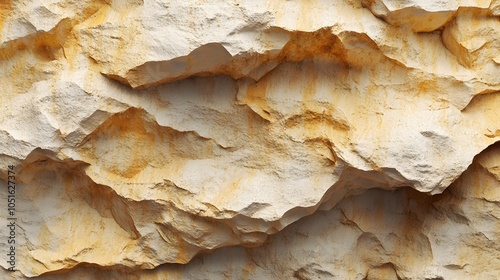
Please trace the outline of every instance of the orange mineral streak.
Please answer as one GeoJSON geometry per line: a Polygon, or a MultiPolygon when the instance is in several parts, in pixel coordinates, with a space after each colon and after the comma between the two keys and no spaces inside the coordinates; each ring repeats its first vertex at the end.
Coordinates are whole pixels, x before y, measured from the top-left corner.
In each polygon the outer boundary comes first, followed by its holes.
{"type": "Polygon", "coordinates": [[[1,1],[0,2],[0,42],[2,41],[4,26],[5,26],[5,22],[7,19],[11,14],[14,8],[13,5],[13,1],[11,0],[3,0],[1,1]]]}
{"type": "Polygon", "coordinates": [[[281,60],[295,62],[303,61],[309,59],[315,59],[341,63],[346,61],[346,51],[342,43],[338,37],[332,33],[329,28],[323,28],[313,32],[306,32],[298,31],[292,34],[290,40],[283,48],[280,54],[281,60]]]}
{"type": "Polygon", "coordinates": [[[263,118],[271,122],[273,119],[271,115],[272,110],[269,106],[267,101],[268,81],[267,75],[258,82],[249,86],[247,90],[246,95],[244,99],[244,103],[250,106],[252,109],[254,111],[263,118]]]}
{"type": "MultiPolygon", "coordinates": [[[[54,61],[63,58],[67,59],[71,67],[78,51],[78,40],[73,31],[74,26],[92,15],[103,4],[98,1],[92,1],[73,19],[64,18],[53,28],[47,32],[42,31],[20,38],[6,42],[0,47],[0,66],[3,70],[4,75],[0,79],[0,83],[7,85],[6,91],[11,95],[3,95],[0,100],[8,99],[17,94],[27,93],[34,83],[47,79],[53,72],[54,61]]],[[[13,8],[12,1],[1,1],[0,6],[0,27],[4,26],[5,22],[13,8]]]]}
{"type": "Polygon", "coordinates": [[[417,89],[416,94],[419,95],[423,95],[429,93],[439,90],[439,85],[437,80],[426,80],[424,81],[420,81],[417,85],[417,89]]]}
{"type": "MultiPolygon", "coordinates": [[[[229,201],[233,198],[241,183],[242,178],[238,178],[233,182],[229,184],[228,185],[228,186],[219,191],[217,195],[214,199],[214,205],[223,205],[229,201]]],[[[250,177],[253,177],[253,174],[249,174],[246,176],[250,177]]]]}
{"type": "Polygon", "coordinates": [[[102,24],[102,23],[106,22],[109,13],[111,9],[110,6],[106,5],[104,5],[102,6],[86,20],[85,25],[88,26],[94,26],[102,24]]]}
{"type": "MultiPolygon", "coordinates": [[[[161,68],[163,64],[168,65],[170,61],[151,62],[129,69],[125,74],[113,69],[113,65],[103,73],[109,78],[114,79],[135,89],[147,88],[173,81],[195,76],[200,77],[218,75],[227,75],[237,79],[245,77],[262,80],[261,76],[283,62],[298,62],[306,60],[313,60],[321,62],[348,64],[348,53],[338,36],[333,34],[330,28],[324,28],[311,32],[300,31],[292,32],[276,28],[268,32],[289,41],[279,50],[273,50],[262,53],[249,53],[232,57],[226,62],[198,71],[189,71],[189,66],[175,74],[165,74],[164,78],[158,77],[151,80],[147,72],[148,66],[161,68]]],[[[139,27],[130,25],[122,40],[137,46],[142,42],[136,40],[141,37],[135,35],[139,27]]],[[[112,55],[117,61],[126,59],[129,54],[122,50],[127,48],[120,43],[115,49],[119,52],[112,55]]],[[[189,55],[171,60],[187,60],[191,59],[189,55]]],[[[369,44],[376,46],[371,40],[367,39],[369,44]]],[[[263,35],[262,41],[266,42],[266,35],[263,35]]],[[[355,35],[362,37],[364,35],[355,35]]]]}
{"type": "Polygon", "coordinates": [[[314,101],[314,98],[316,94],[317,88],[318,73],[314,70],[316,70],[315,68],[308,76],[308,81],[305,85],[304,89],[303,90],[303,100],[304,100],[306,104],[310,101],[314,101]]]}
{"type": "Polygon", "coordinates": [[[253,276],[256,270],[257,265],[256,264],[254,260],[250,257],[252,254],[252,248],[245,248],[246,254],[248,256],[246,261],[242,269],[242,280],[246,280],[253,279],[253,276]]]}
{"type": "Polygon", "coordinates": [[[182,170],[182,166],[189,160],[215,157],[224,150],[212,140],[204,138],[193,132],[181,132],[168,127],[160,126],[152,116],[142,109],[132,107],[123,112],[118,113],[110,117],[82,141],[79,151],[83,158],[93,166],[109,173],[108,179],[133,178],[145,169],[150,168],[150,177],[158,171],[171,172],[182,170]],[[120,177],[113,178],[113,174],[120,177]]]}
{"type": "Polygon", "coordinates": [[[187,263],[190,258],[188,257],[187,256],[186,247],[186,243],[182,237],[182,235],[178,233],[177,234],[177,252],[176,263],[180,263],[182,264],[187,263]]]}
{"type": "MultiPolygon", "coordinates": [[[[0,49],[0,60],[5,60],[17,55],[22,51],[30,51],[35,57],[44,61],[50,61],[56,59],[59,55],[63,55],[63,52],[59,53],[65,42],[75,25],[76,25],[90,17],[103,5],[100,1],[92,1],[78,13],[75,18],[65,18],[60,20],[56,26],[47,32],[42,31],[17,39],[5,43],[0,49]]],[[[6,19],[12,10],[12,1],[2,1],[0,4],[0,26],[2,29],[6,19]]]]}
{"type": "Polygon", "coordinates": [[[61,45],[68,33],[70,28],[69,21],[63,20],[52,31],[33,34],[26,37],[5,43],[0,49],[0,66],[3,70],[3,75],[0,79],[1,82],[9,87],[5,90],[12,95],[22,93],[26,93],[34,83],[46,79],[51,73],[47,70],[50,66],[49,64],[62,54],[61,49],[61,45]]]}
{"type": "Polygon", "coordinates": [[[284,123],[285,128],[290,129],[298,129],[304,133],[310,139],[326,137],[333,137],[337,133],[344,132],[349,130],[349,126],[344,123],[334,119],[328,114],[314,112],[307,110],[309,111],[304,111],[301,115],[297,115],[287,119],[284,123]]]}
{"type": "Polygon", "coordinates": [[[109,118],[83,141],[86,141],[83,147],[82,151],[85,156],[92,158],[97,161],[100,161],[104,168],[115,174],[119,175],[126,178],[131,178],[144,169],[152,158],[160,159],[166,156],[155,148],[157,142],[157,138],[164,136],[162,132],[151,124],[145,121],[146,116],[144,111],[136,108],[131,108],[123,112],[116,114],[109,118]],[[114,143],[112,147],[107,144],[114,143]]]}
{"type": "Polygon", "coordinates": [[[80,39],[77,30],[79,25],[87,27],[94,25],[100,22],[104,22],[107,17],[107,14],[109,10],[109,7],[104,0],[98,1],[90,1],[90,4],[85,7],[74,19],[72,19],[73,24],[71,32],[62,45],[63,46],[64,56],[70,65],[70,69],[74,69],[75,61],[78,53],[81,52],[79,44],[80,39]]]}

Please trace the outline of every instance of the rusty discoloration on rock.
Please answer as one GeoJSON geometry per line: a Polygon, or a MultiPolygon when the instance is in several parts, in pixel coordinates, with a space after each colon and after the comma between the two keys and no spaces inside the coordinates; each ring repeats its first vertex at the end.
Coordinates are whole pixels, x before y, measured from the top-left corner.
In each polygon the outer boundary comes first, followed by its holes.
{"type": "MultiPolygon", "coordinates": [[[[43,279],[92,278],[193,279],[301,279],[496,279],[498,274],[499,206],[500,75],[498,1],[478,0],[450,1],[397,1],[393,0],[341,1],[226,1],[204,0],[196,1],[84,0],[22,1],[0,2],[0,83],[3,91],[0,97],[0,181],[8,177],[8,165],[15,166],[18,191],[17,273],[7,275],[3,261],[0,279],[36,277],[43,279]]],[[[0,240],[0,253],[5,256],[8,243],[0,240]]],[[[0,209],[8,209],[7,200],[1,199],[0,209]]]]}

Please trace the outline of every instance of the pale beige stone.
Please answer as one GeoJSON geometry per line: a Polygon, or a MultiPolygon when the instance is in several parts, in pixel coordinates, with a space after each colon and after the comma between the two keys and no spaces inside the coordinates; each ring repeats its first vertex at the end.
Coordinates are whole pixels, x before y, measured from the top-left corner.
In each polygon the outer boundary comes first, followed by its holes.
{"type": "Polygon", "coordinates": [[[145,270],[120,267],[112,271],[98,269],[88,265],[84,265],[64,274],[43,276],[38,279],[122,279],[126,277],[135,279],[336,279],[497,279],[500,268],[498,258],[500,202],[500,147],[497,143],[480,154],[463,174],[440,195],[430,196],[405,187],[392,191],[371,189],[359,195],[345,198],[329,211],[317,211],[270,237],[266,244],[258,248],[233,247],[220,249],[193,259],[190,263],[182,266],[166,264],[152,270],[145,270]]]}
{"type": "MultiPolygon", "coordinates": [[[[29,277],[56,272],[65,272],[81,265],[116,270],[116,278],[129,270],[139,277],[197,279],[196,274],[206,274],[207,279],[226,278],[371,279],[425,279],[457,277],[487,279],[498,271],[498,264],[482,265],[480,247],[494,260],[497,221],[498,143],[500,136],[500,25],[497,1],[257,1],[195,1],[118,0],[86,1],[47,0],[41,1],[4,1],[0,5],[0,83],[2,87],[0,121],[0,174],[7,179],[7,165],[16,165],[18,189],[18,273],[12,277],[29,277]],[[191,260],[200,253],[209,253],[199,259],[191,260]],[[212,250],[235,245],[235,249],[212,250]],[[140,271],[162,266],[151,272],[140,271]]],[[[68,274],[78,278],[108,277],[108,273],[85,267],[68,274]]],[[[8,246],[1,238],[1,256],[8,246]]],[[[7,208],[3,191],[0,208],[7,208]]]]}

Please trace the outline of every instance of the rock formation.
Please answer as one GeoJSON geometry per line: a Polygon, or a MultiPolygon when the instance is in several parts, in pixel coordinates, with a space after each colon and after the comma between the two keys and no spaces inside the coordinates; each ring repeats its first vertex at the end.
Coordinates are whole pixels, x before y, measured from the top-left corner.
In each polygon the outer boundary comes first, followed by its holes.
{"type": "Polygon", "coordinates": [[[264,1],[53,0],[0,2],[0,83],[2,87],[0,121],[0,210],[3,223],[0,242],[0,279],[295,279],[497,279],[500,274],[500,113],[500,0],[426,1],[422,0],[264,1]],[[16,271],[9,271],[8,185],[15,183],[16,271]]]}

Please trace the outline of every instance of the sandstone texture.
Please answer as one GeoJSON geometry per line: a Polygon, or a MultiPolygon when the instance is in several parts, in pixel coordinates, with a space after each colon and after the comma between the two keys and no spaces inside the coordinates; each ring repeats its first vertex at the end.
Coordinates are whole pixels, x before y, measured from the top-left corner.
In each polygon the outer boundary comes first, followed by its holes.
{"type": "Polygon", "coordinates": [[[458,0],[452,1],[342,0],[170,1],[148,0],[0,0],[0,220],[0,279],[413,279],[498,279],[500,272],[500,28],[500,0],[458,0]],[[9,166],[14,166],[16,189],[16,272],[8,271],[8,196],[9,166]]]}

